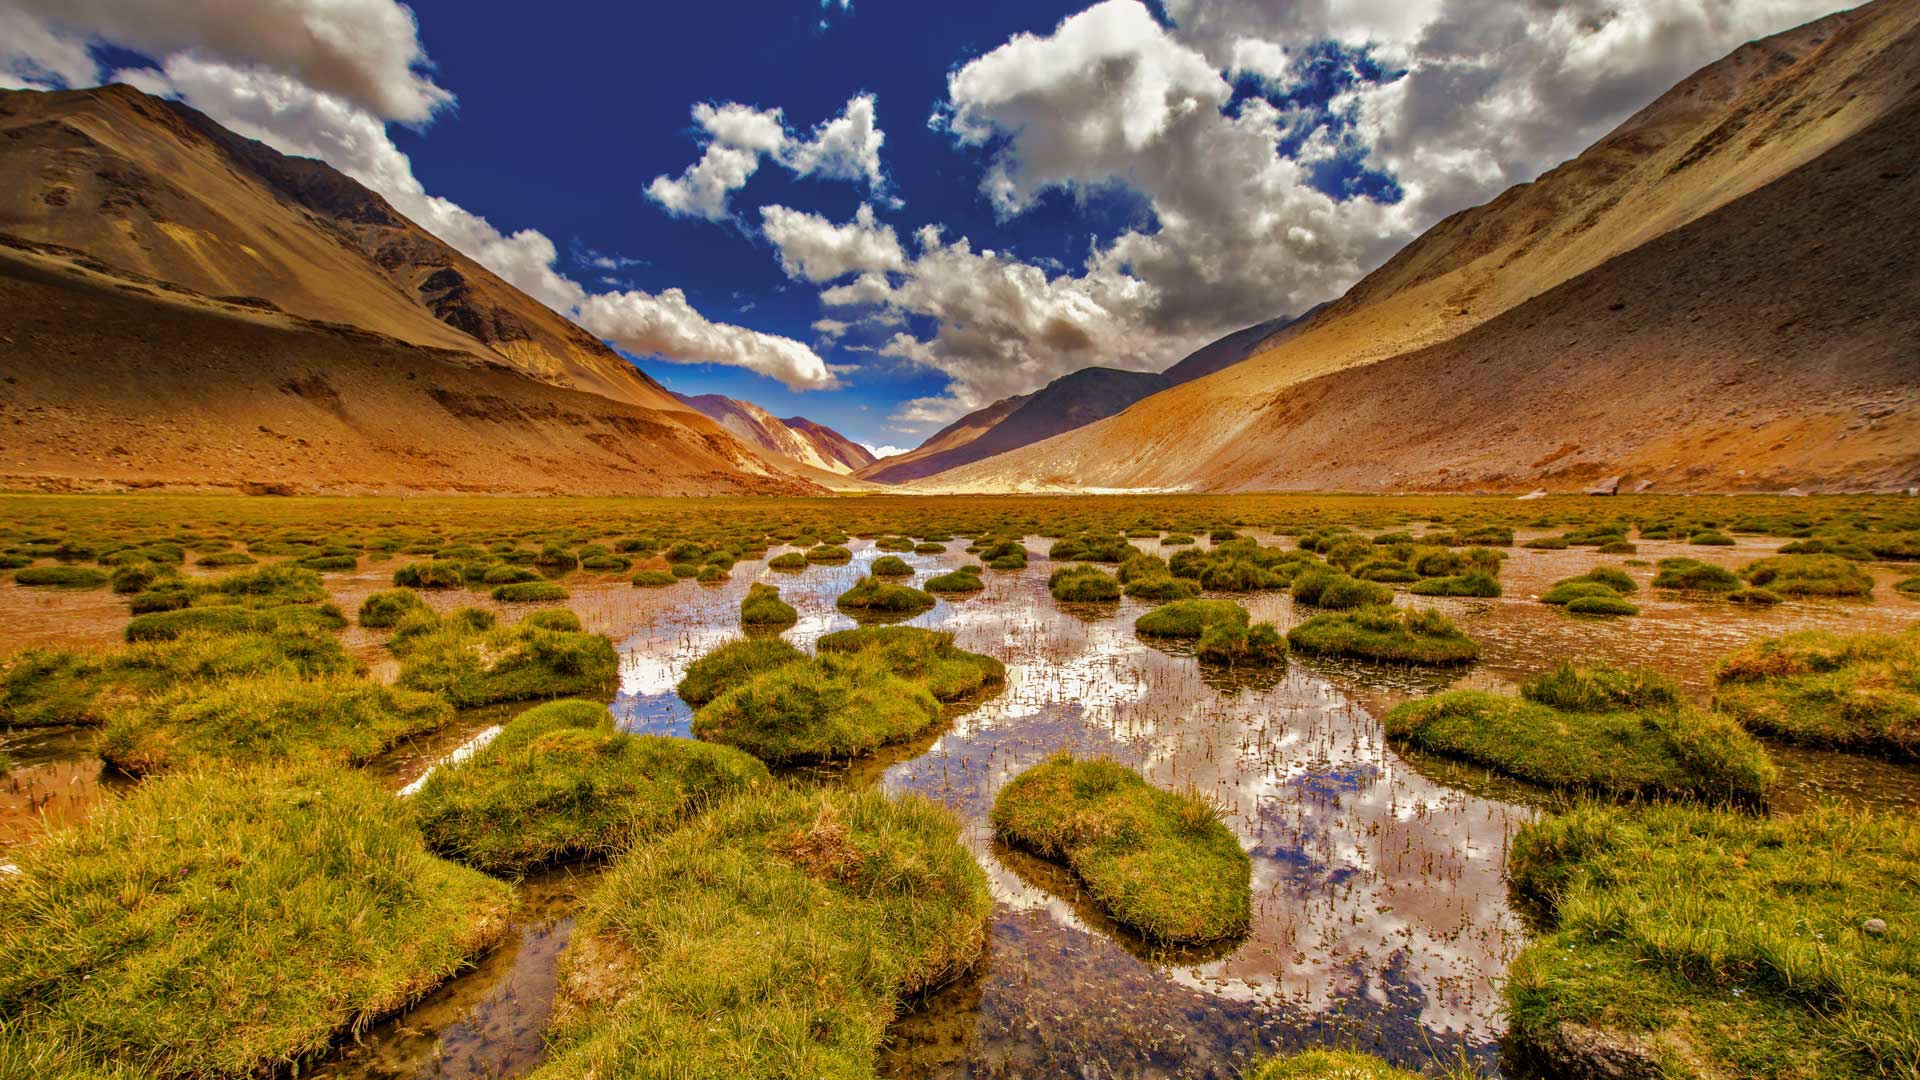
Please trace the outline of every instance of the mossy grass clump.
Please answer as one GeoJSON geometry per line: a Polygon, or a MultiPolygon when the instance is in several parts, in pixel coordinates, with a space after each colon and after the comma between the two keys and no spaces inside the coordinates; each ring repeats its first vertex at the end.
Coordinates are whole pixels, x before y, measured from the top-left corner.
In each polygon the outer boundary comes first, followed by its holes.
{"type": "Polygon", "coordinates": [[[529,1080],[659,1074],[756,1080],[872,1077],[890,1022],[911,1002],[972,968],[984,950],[992,903],[985,875],[959,839],[959,823],[949,812],[920,797],[778,787],[725,801],[615,863],[583,903],[562,969],[547,1062],[529,1080]]]}
{"type": "Polygon", "coordinates": [[[197,632],[220,634],[262,633],[271,635],[313,633],[328,633],[346,627],[346,619],[337,607],[327,604],[318,606],[290,605],[274,607],[253,607],[234,605],[192,607],[142,614],[130,619],[122,635],[130,643],[171,640],[186,634],[197,632]]]}
{"type": "Polygon", "coordinates": [[[642,838],[664,832],[715,798],[744,791],[770,781],[765,765],[741,751],[688,739],[627,734],[619,731],[604,704],[565,699],[536,706],[509,722],[494,740],[467,760],[435,767],[410,801],[429,848],[455,860],[495,874],[519,875],[564,860],[618,855],[642,838]]]}
{"type": "Polygon", "coordinates": [[[1689,545],[1706,546],[1732,546],[1736,543],[1732,538],[1719,531],[1710,529],[1697,531],[1688,536],[1689,545]]]}
{"type": "Polygon", "coordinates": [[[1545,786],[1592,791],[1615,797],[1682,796],[1763,806],[1777,774],[1764,749],[1732,720],[1686,707],[1671,683],[1651,674],[1603,667],[1581,669],[1564,663],[1553,672],[1525,685],[1519,698],[1470,690],[1447,692],[1400,705],[1387,714],[1384,724],[1388,736],[1434,753],[1479,764],[1509,776],[1545,786]]]}
{"type": "Polygon", "coordinates": [[[1472,571],[1463,574],[1423,579],[1411,584],[1409,591],[1417,595],[1493,598],[1502,595],[1502,587],[1494,576],[1484,571],[1472,571]]]}
{"type": "Polygon", "coordinates": [[[307,569],[323,572],[342,572],[357,569],[359,560],[357,556],[349,554],[339,555],[316,555],[296,560],[295,565],[307,569]]]}
{"type": "Polygon", "coordinates": [[[1064,751],[1011,779],[997,795],[990,816],[996,834],[1004,841],[1069,865],[1096,901],[1117,923],[1161,944],[1200,944],[1238,937],[1248,929],[1251,913],[1250,860],[1222,819],[1218,805],[1196,793],[1173,793],[1154,787],[1133,769],[1107,758],[1077,760],[1064,751]]]}
{"type": "Polygon", "coordinates": [[[891,552],[911,552],[916,545],[910,538],[898,536],[885,536],[875,540],[875,548],[880,551],[891,552]]]}
{"type": "Polygon", "coordinates": [[[1656,574],[1652,583],[1655,588],[1676,591],[1707,592],[1732,592],[1742,587],[1743,583],[1739,576],[1724,567],[1684,557],[1673,557],[1659,560],[1656,574]]]}
{"type": "Polygon", "coordinates": [[[111,579],[107,573],[93,568],[67,565],[48,566],[31,566],[17,570],[14,575],[15,584],[25,587],[46,587],[77,590],[90,590],[106,587],[111,579]]]}
{"type": "Polygon", "coordinates": [[[773,570],[785,572],[795,572],[805,570],[809,564],[809,560],[806,554],[801,552],[786,552],[772,558],[768,563],[768,567],[773,570]]]}
{"type": "Polygon", "coordinates": [[[836,605],[844,610],[873,614],[905,615],[914,614],[931,609],[936,603],[935,597],[914,587],[885,582],[868,575],[837,598],[836,605]]]}
{"type": "Polygon", "coordinates": [[[1539,903],[1551,926],[1514,961],[1505,984],[1512,1047],[1553,1075],[1605,1075],[1786,1078],[1911,1076],[1920,1068],[1920,962],[1911,942],[1920,920],[1920,825],[1909,815],[1874,815],[1828,806],[1789,817],[1760,817],[1678,803],[1631,810],[1591,806],[1525,823],[1514,837],[1507,866],[1515,889],[1539,903]]]}
{"type": "Polygon", "coordinates": [[[732,687],[699,709],[692,719],[692,731],[701,738],[738,748],[772,764],[852,758],[923,733],[941,718],[940,704],[925,684],[895,675],[888,658],[865,651],[845,656],[827,653],[766,671],[732,687]]]}
{"type": "Polygon", "coordinates": [[[402,803],[371,780],[339,769],[281,766],[180,773],[155,780],[101,806],[88,822],[9,853],[19,868],[0,891],[0,1036],[71,1067],[73,1076],[243,1077],[285,1070],[408,1004],[459,970],[504,935],[513,898],[507,885],[428,854],[402,803]]]}
{"type": "Polygon", "coordinates": [[[914,572],[913,567],[903,559],[893,555],[889,555],[875,559],[868,570],[873,576],[882,577],[911,577],[914,572]]]}
{"type": "Polygon", "coordinates": [[[816,645],[820,653],[852,655],[870,653],[882,659],[889,670],[906,679],[925,684],[936,699],[946,703],[1005,683],[1005,667],[998,659],[956,647],[953,633],[906,626],[869,627],[834,632],[823,636],[816,645]]]}
{"type": "Polygon", "coordinates": [[[1335,611],[1387,604],[1392,602],[1393,590],[1385,585],[1358,579],[1328,568],[1312,567],[1297,573],[1292,582],[1293,595],[1298,602],[1335,611]]]}
{"type": "Polygon", "coordinates": [[[675,690],[683,700],[696,708],[706,704],[731,687],[741,684],[755,675],[806,658],[805,654],[781,637],[736,639],[723,644],[691,663],[675,690]]]}
{"type": "Polygon", "coordinates": [[[948,573],[934,576],[925,583],[926,590],[931,593],[970,593],[985,590],[985,585],[981,578],[982,568],[974,564],[968,564],[948,573]]]}
{"type": "MultiPolygon", "coordinates": [[[[1420,1074],[1399,1069],[1376,1057],[1355,1051],[1318,1049],[1268,1060],[1248,1075],[1247,1080],[1423,1080],[1420,1074]]],[[[1469,1069],[1458,1074],[1468,1080],[1478,1075],[1469,1069]]]]}
{"type": "Polygon", "coordinates": [[[795,608],[781,599],[778,589],[771,585],[756,582],[750,585],[748,593],[741,604],[740,617],[743,626],[775,627],[791,626],[798,622],[798,614],[795,608]]]}
{"type": "Polygon", "coordinates": [[[417,593],[406,588],[373,592],[363,602],[357,613],[358,621],[362,627],[378,629],[390,629],[398,624],[401,619],[410,614],[426,610],[426,606],[417,593]]]}
{"type": "Polygon", "coordinates": [[[1164,573],[1134,578],[1126,582],[1124,590],[1127,596],[1151,602],[1167,602],[1197,598],[1201,590],[1199,584],[1164,573]]]}
{"type": "Polygon", "coordinates": [[[353,672],[355,663],[333,634],[301,628],[270,633],[255,631],[231,634],[197,631],[101,653],[87,653],[68,650],[27,650],[0,661],[0,728],[104,724],[114,708],[178,685],[199,684],[246,675],[313,676],[353,672]]]}
{"type": "Polygon", "coordinates": [[[1756,607],[1770,607],[1785,602],[1785,597],[1769,589],[1749,586],[1727,594],[1726,599],[1731,603],[1756,607]]]}
{"type": "Polygon", "coordinates": [[[828,544],[822,544],[809,549],[805,554],[805,558],[809,563],[828,564],[837,564],[849,562],[852,557],[852,552],[844,546],[828,544]]]}
{"type": "Polygon", "coordinates": [[[1193,599],[1171,602],[1136,618],[1135,629],[1138,634],[1148,637],[1198,640],[1209,627],[1216,625],[1246,626],[1251,621],[1246,609],[1234,601],[1217,599],[1193,599]]]}
{"type": "Polygon", "coordinates": [[[1014,541],[1000,541],[984,546],[978,555],[982,562],[989,569],[1000,571],[1009,571],[1025,569],[1029,563],[1029,554],[1021,543],[1014,541]]]}
{"type": "Polygon", "coordinates": [[[403,662],[396,683],[402,687],[443,694],[459,708],[502,702],[611,693],[617,679],[618,657],[611,642],[603,635],[543,628],[537,620],[525,619],[515,625],[478,627],[459,617],[440,618],[403,638],[398,632],[389,644],[403,662]]]}
{"type": "Polygon", "coordinates": [[[1343,656],[1380,661],[1444,666],[1469,663],[1479,658],[1479,646],[1444,615],[1436,611],[1378,606],[1347,612],[1323,612],[1298,625],[1287,634],[1292,648],[1314,655],[1343,656]]]}
{"type": "Polygon", "coordinates": [[[161,580],[175,577],[173,568],[145,562],[135,562],[118,566],[111,574],[109,579],[111,591],[119,595],[127,595],[142,592],[161,580]]]}
{"type": "Polygon", "coordinates": [[[1218,622],[1206,627],[1198,641],[1194,655],[1202,662],[1233,667],[1271,667],[1285,663],[1289,652],[1287,640],[1272,623],[1263,622],[1246,625],[1224,622],[1218,622]]]}
{"type": "Polygon", "coordinates": [[[196,565],[203,567],[215,567],[220,568],[255,565],[258,559],[242,551],[224,551],[202,556],[196,559],[196,565]]]}
{"type": "Polygon", "coordinates": [[[1564,604],[1564,610],[1571,614],[1606,617],[1633,616],[1639,614],[1639,607],[1617,595],[1604,595],[1597,594],[1576,597],[1564,604]]]}
{"type": "Polygon", "coordinates": [[[676,584],[680,579],[670,572],[652,569],[636,571],[630,579],[633,587],[640,588],[662,588],[676,584]]]}
{"type": "Polygon", "coordinates": [[[1076,563],[1054,570],[1049,576],[1049,591],[1055,599],[1064,603],[1094,603],[1118,600],[1122,596],[1123,588],[1118,578],[1089,563],[1076,563]]]}
{"type": "Polygon", "coordinates": [[[1904,594],[1914,596],[1920,596],[1920,575],[1899,581],[1893,586],[1895,590],[1904,594]]]}
{"type": "Polygon", "coordinates": [[[464,588],[466,584],[465,573],[459,565],[451,562],[428,562],[424,563],[409,563],[395,570],[392,576],[392,584],[396,587],[429,590],[464,588]]]}
{"type": "Polygon", "coordinates": [[[564,601],[570,599],[570,593],[561,585],[548,581],[530,581],[501,585],[493,589],[490,595],[498,603],[531,603],[564,601]]]}
{"type": "Polygon", "coordinates": [[[1787,596],[1870,597],[1874,587],[1873,577],[1853,561],[1837,555],[1808,554],[1804,555],[1778,555],[1758,560],[1743,567],[1739,574],[1749,585],[1787,596]]]}
{"type": "Polygon", "coordinates": [[[1717,671],[1714,706],[1749,730],[1807,745],[1878,754],[1905,760],[1920,758],[1920,625],[1897,634],[1839,635],[1824,631],[1806,631],[1750,644],[1725,658],[1717,671]]]}
{"type": "Polygon", "coordinates": [[[716,584],[730,580],[730,575],[727,570],[717,565],[709,564],[699,568],[693,577],[696,582],[702,584],[716,584]]]}
{"type": "Polygon", "coordinates": [[[385,686],[369,680],[339,675],[308,679],[272,674],[235,679],[210,685],[189,685],[115,710],[100,736],[99,753],[107,763],[129,775],[140,776],[201,764],[243,764],[290,761],[345,765],[363,764],[403,740],[438,729],[452,718],[452,706],[441,696],[385,686]]]}

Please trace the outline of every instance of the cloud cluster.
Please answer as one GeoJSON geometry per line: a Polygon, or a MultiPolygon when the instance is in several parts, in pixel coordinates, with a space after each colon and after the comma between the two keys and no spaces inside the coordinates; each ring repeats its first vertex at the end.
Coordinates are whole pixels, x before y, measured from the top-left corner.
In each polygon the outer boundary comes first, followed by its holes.
{"type": "MultiPolygon", "coordinates": [[[[388,121],[423,122],[452,97],[430,81],[410,10],[392,0],[211,0],[160,13],[156,4],[129,0],[0,0],[0,81],[19,86],[57,87],[93,84],[103,77],[87,48],[90,41],[108,42],[158,57],[159,67],[116,71],[108,77],[186,101],[226,127],[289,154],[322,159],[387,198],[403,214],[535,298],[630,352],[685,364],[712,363],[743,367],[778,379],[794,389],[818,389],[838,384],[820,356],[789,338],[709,321],[676,289],[655,295],[633,290],[596,296],[557,269],[557,246],[535,228],[506,231],[448,199],[429,194],[387,132],[388,121]]],[[[823,156],[837,154],[840,137],[824,130],[823,156]]]]}
{"type": "Polygon", "coordinates": [[[201,60],[281,72],[318,91],[328,93],[381,116],[408,123],[423,123],[454,97],[433,82],[411,9],[393,0],[196,0],[190,3],[158,3],[135,0],[8,0],[8,7],[69,39],[106,41],[152,56],[183,54],[201,60]]]}
{"type": "Polygon", "coordinates": [[[630,352],[689,362],[709,362],[741,367],[778,380],[793,390],[826,390],[840,386],[838,378],[812,349],[795,340],[710,321],[690,305],[680,289],[667,289],[656,295],[636,290],[590,295],[581,303],[577,319],[585,328],[630,352]]]}
{"type": "Polygon", "coordinates": [[[816,283],[829,282],[854,273],[881,273],[906,270],[906,258],[893,227],[878,223],[872,206],[863,203],[852,222],[837,226],[822,216],[772,204],[761,209],[763,235],[774,244],[784,272],[793,279],[816,283]]]}
{"type": "Polygon", "coordinates": [[[657,175],[646,189],[647,196],[673,215],[720,221],[730,216],[730,196],[747,184],[765,158],[800,176],[867,183],[870,192],[883,193],[887,184],[880,156],[885,137],[877,122],[875,97],[867,93],[851,98],[841,113],[802,136],[788,127],[781,109],[764,110],[737,103],[699,103],[693,107],[693,119],[703,145],[701,157],[676,177],[657,175]]]}

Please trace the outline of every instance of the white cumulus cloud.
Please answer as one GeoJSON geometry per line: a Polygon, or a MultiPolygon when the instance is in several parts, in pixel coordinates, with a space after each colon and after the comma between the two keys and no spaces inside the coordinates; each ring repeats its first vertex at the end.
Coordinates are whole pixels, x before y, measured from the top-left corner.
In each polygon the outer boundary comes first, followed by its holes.
{"type": "Polygon", "coordinates": [[[802,177],[862,182],[876,195],[888,187],[880,156],[885,137],[877,122],[876,99],[870,93],[852,97],[840,114],[803,135],[789,128],[781,109],[761,109],[737,103],[699,103],[693,107],[693,118],[703,145],[701,156],[678,176],[657,175],[645,190],[648,197],[672,215],[720,221],[730,216],[730,196],[745,186],[766,158],[802,177]]]}
{"type": "Polygon", "coordinates": [[[783,270],[792,278],[817,283],[833,281],[856,272],[903,271],[906,267],[905,256],[893,228],[877,221],[871,205],[862,204],[852,222],[838,226],[822,216],[775,205],[761,208],[763,235],[776,246],[783,270]]]}

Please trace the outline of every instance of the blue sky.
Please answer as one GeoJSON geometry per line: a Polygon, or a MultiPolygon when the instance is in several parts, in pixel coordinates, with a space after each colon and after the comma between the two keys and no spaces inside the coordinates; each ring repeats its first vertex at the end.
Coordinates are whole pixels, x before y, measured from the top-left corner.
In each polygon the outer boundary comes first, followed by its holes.
{"type": "Polygon", "coordinates": [[[1496,0],[1075,0],[992,0],[937,6],[891,0],[709,0],[696,4],[531,5],[493,0],[300,0],[183,6],[148,0],[0,0],[0,86],[75,87],[117,79],[189,102],[225,125],[291,153],[321,157],[390,198],[404,213],[635,358],[651,375],[684,394],[717,392],[825,422],[868,444],[910,446],[959,415],[1091,364],[1159,371],[1219,335],[1332,298],[1435,221],[1567,159],[1683,76],[1741,43],[1838,9],[1833,0],[1574,0],[1547,6],[1496,0]]]}

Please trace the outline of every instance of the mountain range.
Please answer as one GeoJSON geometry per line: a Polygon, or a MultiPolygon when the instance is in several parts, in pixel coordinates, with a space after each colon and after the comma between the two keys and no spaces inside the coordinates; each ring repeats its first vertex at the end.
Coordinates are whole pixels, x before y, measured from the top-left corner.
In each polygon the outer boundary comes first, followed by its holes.
{"type": "Polygon", "coordinates": [[[966,415],[910,452],[881,459],[827,426],[716,395],[676,396],[596,338],[431,234],[345,174],[232,134],[191,108],[122,86],[63,92],[0,91],[0,427],[0,486],[43,489],[690,494],[905,489],[913,491],[1258,490],[1575,490],[1627,480],[1659,490],[1888,489],[1920,483],[1920,213],[1920,1],[1879,0],[1743,47],[1678,84],[1568,163],[1435,225],[1333,302],[1230,334],[1159,373],[1134,371],[1118,356],[966,415]]]}

